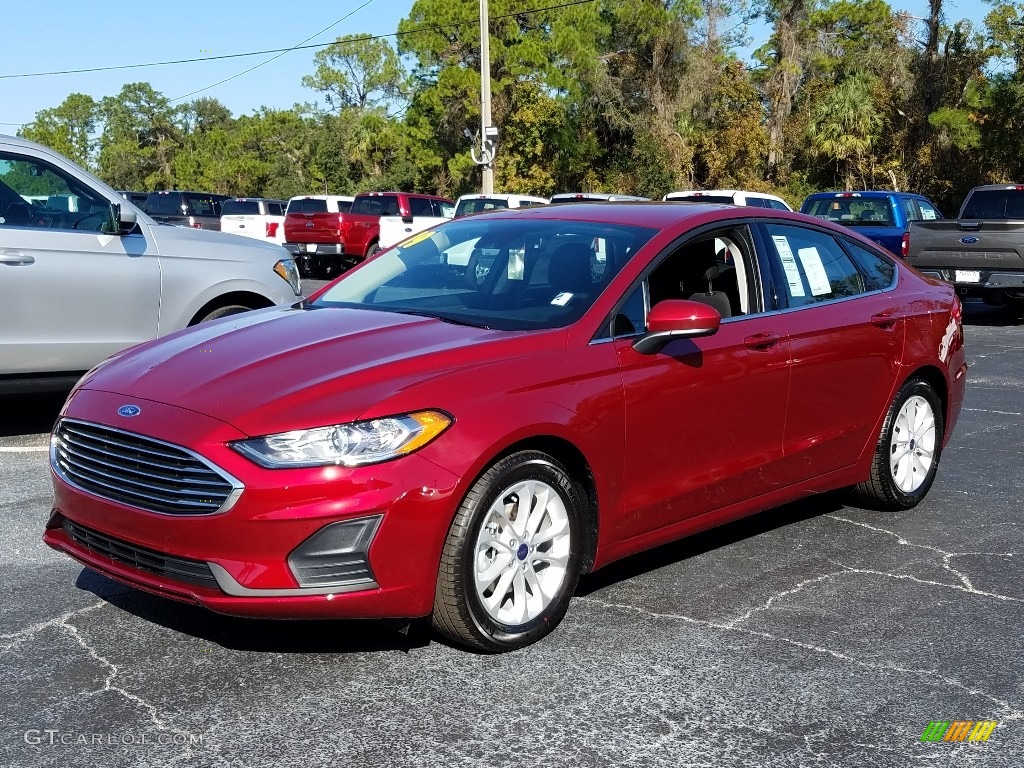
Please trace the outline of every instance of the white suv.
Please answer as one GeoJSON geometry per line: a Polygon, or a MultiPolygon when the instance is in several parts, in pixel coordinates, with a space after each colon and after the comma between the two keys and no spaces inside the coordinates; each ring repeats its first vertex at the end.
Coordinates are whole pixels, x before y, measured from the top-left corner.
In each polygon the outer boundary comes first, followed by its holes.
{"type": "Polygon", "coordinates": [[[221,203],[221,231],[283,245],[285,244],[284,225],[287,201],[259,198],[235,198],[226,200],[221,203]]]}
{"type": "Polygon", "coordinates": [[[671,192],[662,199],[666,201],[687,202],[718,203],[741,206],[748,206],[790,211],[794,210],[781,198],[771,194],[739,190],[688,190],[671,192]]]}
{"type": "Polygon", "coordinates": [[[493,210],[547,205],[549,202],[548,198],[516,194],[502,194],[469,194],[459,197],[456,203],[454,216],[457,218],[465,215],[493,210]]]}
{"type": "Polygon", "coordinates": [[[215,231],[159,224],[106,184],[48,148],[17,137],[0,136],[0,392],[67,388],[84,372],[115,352],[201,322],[247,310],[295,303],[301,294],[298,272],[288,253],[278,245],[231,236],[215,231]],[[65,201],[75,198],[74,211],[65,201]]]}

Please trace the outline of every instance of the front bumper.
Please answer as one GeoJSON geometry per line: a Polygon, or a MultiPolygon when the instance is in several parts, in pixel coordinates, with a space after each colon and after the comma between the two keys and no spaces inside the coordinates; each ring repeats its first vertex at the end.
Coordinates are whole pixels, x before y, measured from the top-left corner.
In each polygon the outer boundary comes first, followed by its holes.
{"type": "Polygon", "coordinates": [[[43,541],[87,566],[121,582],[169,598],[198,604],[220,613],[269,618],[369,618],[425,616],[431,612],[441,548],[457,502],[458,477],[416,454],[384,464],[354,469],[335,467],[270,471],[256,465],[229,448],[227,442],[245,437],[229,425],[181,408],[136,399],[143,412],[128,423],[111,424],[124,397],[108,393],[83,390],[76,393],[66,408],[66,417],[114,426],[188,448],[239,480],[245,489],[226,512],[204,515],[163,514],[137,508],[85,491],[54,472],[55,500],[43,541]],[[356,548],[366,550],[367,573],[354,572],[344,561],[332,562],[301,557],[310,539],[334,524],[367,522],[365,537],[356,548]],[[324,567],[331,569],[326,580],[314,575],[324,567]]]}

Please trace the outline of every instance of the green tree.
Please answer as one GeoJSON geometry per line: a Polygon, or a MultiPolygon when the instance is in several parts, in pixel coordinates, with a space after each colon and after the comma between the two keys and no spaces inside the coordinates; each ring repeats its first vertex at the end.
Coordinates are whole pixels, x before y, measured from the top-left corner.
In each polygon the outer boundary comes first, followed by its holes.
{"type": "Polygon", "coordinates": [[[302,85],[321,93],[330,111],[340,112],[349,108],[362,112],[380,109],[400,112],[404,105],[404,87],[405,73],[398,55],[386,40],[372,40],[363,35],[348,35],[315,54],[316,71],[302,78],[302,85]]]}
{"type": "Polygon", "coordinates": [[[81,166],[88,168],[92,167],[96,140],[94,136],[100,116],[100,107],[91,96],[79,93],[71,93],[59,106],[37,112],[34,120],[19,131],[19,135],[44,145],[64,155],[81,166]]]}
{"type": "Polygon", "coordinates": [[[812,150],[820,157],[834,164],[841,175],[843,188],[848,189],[869,187],[864,163],[877,139],[882,120],[873,103],[871,77],[863,74],[852,74],[841,82],[816,108],[812,124],[811,141],[812,150]],[[861,182],[855,186],[857,178],[861,182]]]}

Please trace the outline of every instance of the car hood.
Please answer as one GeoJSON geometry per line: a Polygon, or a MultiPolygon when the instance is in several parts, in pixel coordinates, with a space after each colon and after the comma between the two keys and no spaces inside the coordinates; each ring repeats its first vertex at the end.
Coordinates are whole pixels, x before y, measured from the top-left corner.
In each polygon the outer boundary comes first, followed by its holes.
{"type": "Polygon", "coordinates": [[[209,230],[154,223],[152,229],[161,257],[174,256],[179,253],[194,257],[196,249],[204,246],[208,249],[206,254],[223,260],[246,261],[252,262],[254,259],[265,258],[272,263],[283,258],[290,258],[288,252],[280,245],[213,230],[209,230]]]}
{"type": "MultiPolygon", "coordinates": [[[[430,318],[348,308],[299,306],[249,312],[197,326],[131,349],[100,366],[82,380],[78,388],[116,393],[124,396],[171,404],[222,420],[251,436],[352,421],[392,396],[433,379],[491,362],[534,353],[566,342],[564,334],[545,332],[507,332],[457,325],[430,318]]],[[[443,403],[423,402],[422,407],[444,407],[443,403]]]]}

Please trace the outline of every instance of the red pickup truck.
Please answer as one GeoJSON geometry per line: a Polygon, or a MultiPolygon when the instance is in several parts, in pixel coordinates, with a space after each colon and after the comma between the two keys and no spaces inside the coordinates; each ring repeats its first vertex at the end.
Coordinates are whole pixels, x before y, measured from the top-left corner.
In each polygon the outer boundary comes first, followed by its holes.
{"type": "Polygon", "coordinates": [[[286,248],[293,254],[303,277],[332,278],[370,256],[380,248],[380,217],[385,216],[401,217],[403,221],[412,222],[416,216],[441,216],[442,205],[453,207],[452,201],[442,197],[422,194],[397,192],[374,192],[357,195],[349,207],[340,212],[324,200],[329,196],[314,196],[295,198],[290,202],[285,223],[286,248]]]}

